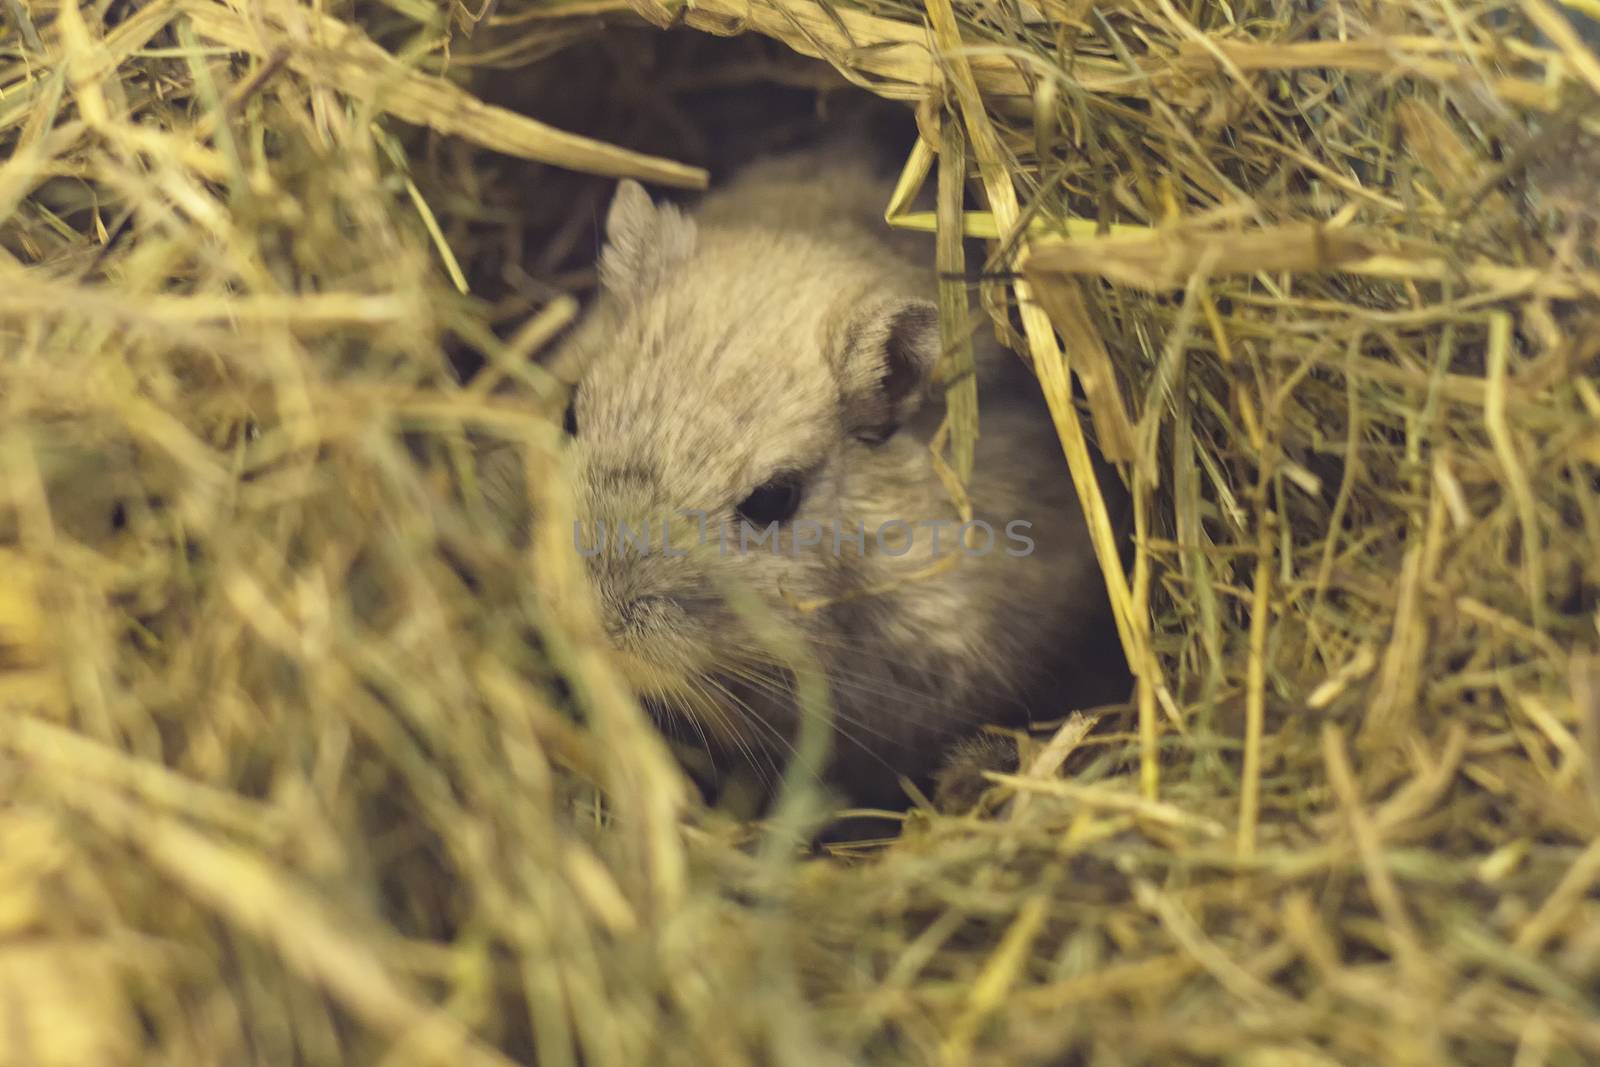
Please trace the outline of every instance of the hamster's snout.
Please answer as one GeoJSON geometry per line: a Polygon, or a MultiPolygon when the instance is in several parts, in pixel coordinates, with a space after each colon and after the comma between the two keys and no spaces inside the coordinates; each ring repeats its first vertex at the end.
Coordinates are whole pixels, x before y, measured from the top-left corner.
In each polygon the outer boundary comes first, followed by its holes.
{"type": "Polygon", "coordinates": [[[681,627],[685,616],[683,606],[678,599],[637,567],[632,567],[608,554],[587,560],[589,583],[605,631],[615,649],[644,653],[655,640],[681,627]]]}
{"type": "Polygon", "coordinates": [[[679,613],[679,607],[670,596],[652,594],[634,597],[619,601],[613,600],[605,606],[603,621],[608,634],[615,643],[624,644],[628,637],[646,634],[664,629],[673,615],[679,613]]]}

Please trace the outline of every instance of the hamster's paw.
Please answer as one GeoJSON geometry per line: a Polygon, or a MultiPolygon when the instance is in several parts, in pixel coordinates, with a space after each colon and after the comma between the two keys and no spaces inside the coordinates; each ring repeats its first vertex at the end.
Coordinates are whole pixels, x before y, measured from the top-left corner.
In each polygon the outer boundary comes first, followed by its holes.
{"type": "Polygon", "coordinates": [[[962,814],[972,811],[993,784],[984,776],[984,772],[1016,773],[1020,759],[1016,742],[1011,737],[986,731],[961,740],[948,750],[934,780],[933,803],[937,810],[946,814],[962,814]]]}

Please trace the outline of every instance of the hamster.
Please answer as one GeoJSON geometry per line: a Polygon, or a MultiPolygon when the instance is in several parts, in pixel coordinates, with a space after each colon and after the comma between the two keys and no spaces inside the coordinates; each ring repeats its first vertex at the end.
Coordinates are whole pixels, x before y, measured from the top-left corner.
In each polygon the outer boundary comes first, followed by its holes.
{"type": "Polygon", "coordinates": [[[719,753],[745,758],[773,782],[793,749],[799,717],[792,649],[801,648],[826,680],[835,727],[827,780],[856,804],[903,802],[900,774],[926,783],[951,745],[991,721],[1016,724],[1127,695],[1102,580],[1047,410],[1021,362],[979,330],[980,427],[970,494],[974,520],[968,543],[928,448],[943,414],[928,380],[941,351],[930,242],[891,233],[880,217],[891,187],[859,154],[832,148],[760,162],[705,199],[693,214],[653,200],[636,182],[622,181],[606,216],[598,298],[556,357],[580,371],[566,419],[579,520],[572,534],[615,651],[647,703],[719,753]],[[753,595],[762,623],[739,606],[753,595]],[[918,578],[940,559],[949,569],[918,578]]]}

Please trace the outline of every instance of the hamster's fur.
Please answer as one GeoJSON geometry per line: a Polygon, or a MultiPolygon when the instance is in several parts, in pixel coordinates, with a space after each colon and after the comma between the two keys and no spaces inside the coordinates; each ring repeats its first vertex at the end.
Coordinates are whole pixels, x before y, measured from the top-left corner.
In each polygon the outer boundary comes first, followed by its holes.
{"type": "Polygon", "coordinates": [[[581,515],[573,549],[584,548],[597,604],[622,661],[651,702],[674,713],[725,755],[742,754],[775,779],[792,744],[797,721],[789,656],[763,639],[732,591],[754,592],[788,636],[800,639],[827,677],[836,730],[830,778],[858,803],[888,803],[901,796],[897,774],[926,780],[950,745],[985,722],[1019,722],[1122,696],[1115,668],[1077,653],[1112,631],[1101,579],[1047,411],[1017,360],[980,329],[980,435],[970,493],[975,515],[994,530],[993,548],[929,579],[905,580],[935,562],[932,530],[917,523],[942,519],[941,556],[956,549],[958,519],[927,448],[943,412],[927,381],[940,350],[930,239],[893,235],[880,216],[891,186],[860,155],[834,149],[764,161],[707,197],[693,215],[653,201],[636,182],[621,183],[606,219],[600,295],[558,359],[583,371],[573,395],[569,456],[581,515]],[[761,490],[763,515],[799,502],[773,543],[739,547],[740,507],[761,490]],[[821,524],[821,544],[797,547],[794,532],[806,519],[821,524]],[[619,542],[619,522],[636,532],[643,521],[651,531],[649,548],[619,542]],[[874,533],[895,519],[912,525],[911,551],[891,525],[881,546],[874,533]],[[1026,521],[1032,552],[1005,532],[1013,520],[1026,521]],[[660,545],[661,520],[672,520],[671,554],[660,545]],[[851,537],[859,522],[866,532],[862,551],[851,537]]]}

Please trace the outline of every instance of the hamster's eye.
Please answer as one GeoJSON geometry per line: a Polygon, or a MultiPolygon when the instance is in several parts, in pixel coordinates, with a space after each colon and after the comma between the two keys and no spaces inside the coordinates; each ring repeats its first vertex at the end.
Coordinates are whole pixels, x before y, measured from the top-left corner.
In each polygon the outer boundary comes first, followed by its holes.
{"type": "Polygon", "coordinates": [[[565,409],[563,417],[563,427],[568,436],[577,436],[576,401],[576,394],[575,390],[565,409]]]}
{"type": "Polygon", "coordinates": [[[785,473],[775,477],[757,488],[739,504],[737,509],[744,518],[755,525],[764,526],[792,518],[798,509],[802,495],[801,479],[797,475],[785,473]]]}

